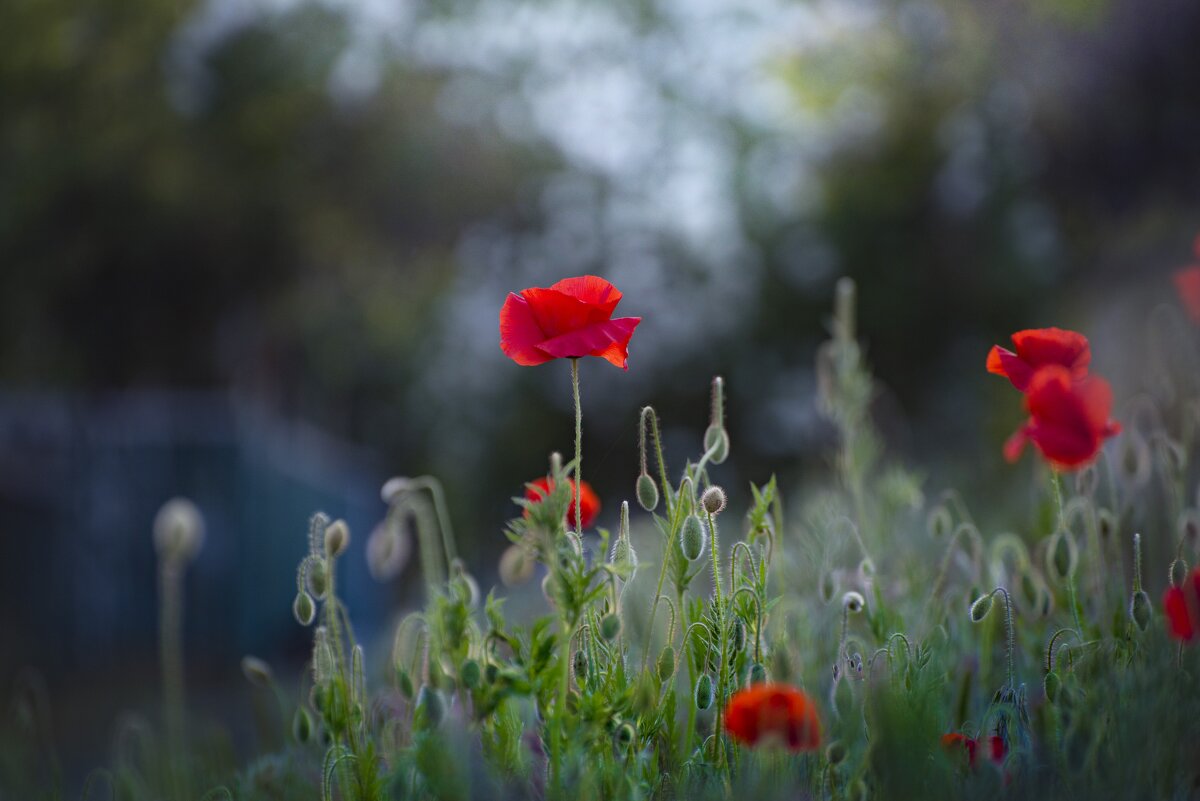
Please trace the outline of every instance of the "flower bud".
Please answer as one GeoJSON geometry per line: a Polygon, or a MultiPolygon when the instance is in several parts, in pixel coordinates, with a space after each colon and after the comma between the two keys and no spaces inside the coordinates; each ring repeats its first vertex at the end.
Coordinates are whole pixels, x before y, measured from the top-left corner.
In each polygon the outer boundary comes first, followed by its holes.
{"type": "Polygon", "coordinates": [[[602,638],[608,641],[614,640],[621,631],[621,619],[616,613],[610,613],[601,619],[599,627],[602,638]]]}
{"type": "Polygon", "coordinates": [[[153,537],[155,548],[161,558],[175,560],[190,560],[198,553],[203,543],[204,533],[204,520],[197,507],[189,500],[177,496],[166,502],[157,513],[153,526],[153,537]]]}
{"type": "Polygon", "coordinates": [[[459,669],[459,676],[462,682],[463,686],[469,689],[474,689],[478,687],[480,683],[482,670],[477,660],[469,658],[462,663],[459,669]]]}
{"type": "Polygon", "coordinates": [[[657,674],[661,682],[669,680],[674,673],[675,668],[676,656],[673,646],[668,645],[663,648],[657,660],[657,674]]]}
{"type": "Polygon", "coordinates": [[[588,679],[590,666],[586,653],[581,649],[575,652],[572,662],[572,674],[577,684],[581,685],[588,679]]]}
{"type": "Polygon", "coordinates": [[[819,588],[819,593],[822,601],[827,603],[832,600],[837,591],[837,583],[832,571],[826,571],[821,577],[819,588]]]}
{"type": "Polygon", "coordinates": [[[627,747],[633,743],[636,736],[636,732],[633,725],[628,722],[624,722],[617,728],[615,736],[618,743],[623,747],[627,747]]]}
{"type": "Polygon", "coordinates": [[[324,531],[324,544],[326,554],[331,558],[341,555],[348,547],[350,539],[349,529],[344,520],[339,519],[330,524],[324,531]]]}
{"type": "Polygon", "coordinates": [[[751,667],[749,674],[749,684],[752,685],[766,683],[767,679],[767,672],[764,665],[756,662],[751,667]]]}
{"type": "Polygon", "coordinates": [[[707,514],[717,516],[726,507],[726,497],[725,493],[721,487],[714,485],[706,489],[701,497],[701,505],[707,514]]]}
{"type": "Polygon", "coordinates": [[[1139,590],[1133,594],[1129,608],[1129,615],[1132,620],[1140,631],[1145,631],[1150,624],[1153,612],[1151,602],[1148,594],[1144,591],[1139,590]]]}
{"type": "Polygon", "coordinates": [[[1171,587],[1181,587],[1186,579],[1188,570],[1188,563],[1181,557],[1173,560],[1169,568],[1169,579],[1171,587]]]}
{"type": "Polygon", "coordinates": [[[1061,688],[1061,680],[1059,676],[1056,672],[1052,671],[1047,673],[1044,679],[1044,689],[1047,700],[1051,703],[1055,703],[1061,688]]]}
{"type": "Polygon", "coordinates": [[[273,674],[268,664],[257,657],[246,655],[241,662],[241,667],[244,675],[251,685],[264,689],[268,688],[274,683],[273,674]]]}
{"type": "Polygon", "coordinates": [[[711,425],[705,430],[704,441],[704,449],[706,453],[712,452],[710,460],[713,464],[721,464],[727,459],[730,447],[728,434],[722,425],[711,425]]]}
{"type": "Polygon", "coordinates": [[[307,576],[309,589],[314,597],[320,599],[325,597],[328,587],[328,566],[326,561],[319,557],[312,557],[307,560],[308,564],[307,576]]]}
{"type": "Polygon", "coordinates": [[[386,581],[399,575],[407,564],[411,549],[410,539],[399,525],[385,521],[377,525],[367,540],[366,549],[368,568],[375,581],[386,581]]]}
{"type": "Polygon", "coordinates": [[[1097,513],[1097,527],[1100,538],[1105,541],[1109,540],[1117,533],[1118,527],[1116,519],[1112,512],[1106,508],[1102,508],[1097,513]]]}
{"type": "Polygon", "coordinates": [[[414,693],[414,686],[410,674],[403,668],[397,667],[396,672],[397,688],[402,696],[408,700],[412,700],[414,693]]]}
{"type": "Polygon", "coordinates": [[[659,501],[659,492],[656,484],[649,474],[643,472],[638,478],[636,484],[636,496],[639,504],[646,512],[653,512],[657,506],[659,501]]]}
{"type": "Polygon", "coordinates": [[[1046,552],[1047,566],[1047,572],[1062,582],[1066,581],[1074,574],[1078,560],[1078,550],[1073,538],[1069,532],[1060,528],[1052,536],[1046,552]]]}
{"type": "Polygon", "coordinates": [[[863,597],[860,593],[853,591],[849,591],[843,595],[842,603],[844,608],[851,613],[857,614],[862,611],[865,605],[865,601],[863,597]]]}
{"type": "Polygon", "coordinates": [[[1186,548],[1195,551],[1200,541],[1200,513],[1195,509],[1187,509],[1181,515],[1178,524],[1178,538],[1186,548]]]}
{"type": "Polygon", "coordinates": [[[707,543],[707,533],[702,522],[697,515],[689,515],[684,521],[680,537],[680,544],[683,555],[690,561],[697,561],[703,553],[707,543]]]}
{"type": "Polygon", "coordinates": [[[389,505],[393,504],[405,493],[411,491],[413,486],[411,480],[405,477],[393,477],[383,484],[380,495],[383,502],[389,505]]]}
{"type": "Polygon", "coordinates": [[[697,682],[694,692],[694,701],[698,710],[707,710],[713,702],[713,684],[711,676],[707,673],[702,673],[697,682]]]}
{"type": "Polygon", "coordinates": [[[306,591],[300,591],[297,595],[293,603],[293,614],[298,623],[303,626],[307,626],[311,624],[315,617],[315,605],[311,596],[306,591]]]}
{"type": "Polygon", "coordinates": [[[845,759],[847,752],[846,745],[840,740],[835,740],[828,745],[826,752],[826,759],[830,765],[836,765],[841,763],[845,759]]]}
{"type": "Polygon", "coordinates": [[[417,699],[413,724],[419,728],[435,729],[439,726],[445,716],[445,705],[441,695],[438,691],[427,685],[423,685],[420,689],[417,699]]]}
{"type": "Polygon", "coordinates": [[[940,539],[948,535],[953,527],[953,520],[949,509],[943,504],[940,503],[931,510],[926,521],[929,534],[935,539],[940,539]]]}
{"type": "Polygon", "coordinates": [[[294,717],[292,730],[294,738],[298,743],[304,744],[311,740],[313,725],[311,717],[305,707],[299,706],[294,717]]]}
{"type": "Polygon", "coordinates": [[[993,603],[993,594],[989,593],[980,597],[973,602],[970,607],[970,618],[972,622],[978,623],[985,619],[991,610],[993,603]]]}
{"type": "Polygon", "coordinates": [[[324,685],[332,679],[335,670],[333,653],[329,643],[327,629],[323,626],[318,626],[314,632],[314,641],[312,662],[315,685],[324,685]]]}
{"type": "Polygon", "coordinates": [[[743,620],[739,617],[735,617],[731,629],[731,644],[735,653],[740,653],[746,647],[746,628],[743,620]]]}
{"type": "Polygon", "coordinates": [[[513,587],[524,583],[532,577],[535,567],[535,562],[531,554],[523,546],[515,544],[508,547],[503,553],[500,560],[498,571],[502,582],[508,587],[513,587]]]}

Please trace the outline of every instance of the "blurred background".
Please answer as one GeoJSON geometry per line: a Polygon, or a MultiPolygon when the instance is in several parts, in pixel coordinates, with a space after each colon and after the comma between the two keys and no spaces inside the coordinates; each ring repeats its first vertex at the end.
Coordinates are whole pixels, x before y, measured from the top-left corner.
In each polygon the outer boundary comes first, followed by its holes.
{"type": "Polygon", "coordinates": [[[389,475],[435,474],[444,481],[461,549],[486,592],[523,482],[544,473],[549,451],[571,449],[570,378],[565,362],[521,369],[499,352],[496,316],[507,292],[587,272],[606,276],[626,294],[618,313],[645,318],[632,341],[628,374],[595,359],[583,366],[585,475],[605,502],[599,525],[614,527],[619,501],[633,494],[638,407],[652,401],[665,421],[668,456],[699,455],[711,375],[726,376],[733,455],[719,475],[737,503],[774,472],[790,490],[826,472],[833,435],[816,410],[813,361],[839,275],[858,280],[860,331],[881,384],[875,412],[894,456],[920,468],[932,492],[951,481],[978,500],[1014,491],[1030,472],[1004,468],[999,445],[1021,418],[1019,403],[982,369],[987,348],[1018,328],[1057,325],[1085,330],[1121,401],[1138,392],[1146,311],[1172,301],[1169,273],[1189,261],[1200,220],[1200,6],[1192,0],[756,0],[4,0],[0,19],[0,693],[30,664],[46,679],[69,771],[104,762],[115,717],[125,708],[152,714],[157,684],[153,514],[172,495],[194,498],[207,519],[206,545],[187,577],[186,635],[191,701],[203,717],[237,729],[243,698],[238,658],[255,652],[290,676],[305,658],[310,634],[291,620],[295,562],[304,554],[307,517],[318,508],[348,520],[356,538],[343,569],[350,609],[367,637],[422,594],[414,568],[384,587],[368,577],[361,546],[384,511],[378,488],[389,475]]]}

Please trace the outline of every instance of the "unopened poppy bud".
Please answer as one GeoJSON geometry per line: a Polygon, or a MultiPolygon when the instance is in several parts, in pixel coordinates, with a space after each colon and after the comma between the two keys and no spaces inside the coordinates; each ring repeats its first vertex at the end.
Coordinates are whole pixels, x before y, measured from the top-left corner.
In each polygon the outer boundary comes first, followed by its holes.
{"type": "Polygon", "coordinates": [[[657,663],[657,675],[661,681],[667,681],[674,674],[676,657],[675,651],[672,645],[667,645],[663,649],[658,658],[657,663]]]}
{"type": "Polygon", "coordinates": [[[349,529],[345,521],[339,519],[330,524],[324,531],[324,544],[326,554],[331,558],[341,555],[348,547],[350,539],[349,529]]]}
{"type": "Polygon", "coordinates": [[[756,662],[751,667],[749,674],[749,685],[764,684],[767,680],[767,672],[764,665],[756,662]]]}
{"type": "Polygon", "coordinates": [[[1133,594],[1129,608],[1129,615],[1131,619],[1137,626],[1140,631],[1145,631],[1148,627],[1151,621],[1152,615],[1152,608],[1150,598],[1146,592],[1139,590],[1133,594]]]}
{"type": "Polygon", "coordinates": [[[980,597],[973,602],[970,607],[970,619],[977,624],[987,617],[993,605],[993,595],[990,593],[980,597]]]}
{"type": "Polygon", "coordinates": [[[543,596],[552,609],[558,607],[553,592],[554,587],[553,580],[553,574],[548,573],[544,577],[541,583],[541,588],[543,596]]]}
{"type": "Polygon", "coordinates": [[[500,669],[497,664],[490,662],[486,664],[484,671],[484,680],[490,685],[495,684],[499,677],[500,673],[500,669]]]}
{"type": "Polygon", "coordinates": [[[524,583],[532,577],[535,567],[535,562],[530,553],[520,545],[515,544],[508,547],[503,553],[500,560],[498,570],[502,583],[509,587],[513,587],[524,583]]]}
{"type": "Polygon", "coordinates": [[[703,553],[706,546],[707,534],[700,518],[695,515],[689,515],[684,521],[680,537],[680,544],[683,555],[690,561],[697,561],[703,553]]]}
{"type": "Polygon", "coordinates": [[[1195,550],[1200,540],[1200,513],[1195,509],[1187,509],[1181,515],[1178,526],[1178,536],[1182,543],[1191,550],[1195,550]]]}
{"type": "Polygon", "coordinates": [[[705,430],[704,441],[704,448],[706,453],[711,453],[710,460],[713,464],[721,464],[727,459],[729,451],[729,437],[723,426],[711,425],[705,430]]]}
{"type": "Polygon", "coordinates": [[[325,560],[319,557],[313,557],[308,560],[308,566],[307,575],[309,588],[314,597],[320,599],[325,597],[328,587],[328,566],[325,560]]]}
{"type": "Polygon", "coordinates": [[[827,603],[832,600],[837,591],[837,583],[832,571],[827,571],[822,575],[819,587],[819,591],[822,601],[827,603]]]}
{"type": "Polygon", "coordinates": [[[702,711],[708,709],[714,700],[713,695],[713,684],[711,676],[703,672],[697,681],[694,692],[694,701],[697,709],[702,711]]]}
{"type": "Polygon", "coordinates": [[[951,514],[948,508],[943,504],[939,504],[930,511],[927,520],[927,529],[930,535],[935,539],[941,539],[949,534],[953,526],[953,522],[951,514]]]}
{"type": "Polygon", "coordinates": [[[1076,473],[1076,490],[1077,494],[1089,497],[1094,494],[1097,488],[1099,478],[1096,466],[1092,463],[1076,473]]]}
{"type": "Polygon", "coordinates": [[[396,672],[397,684],[397,688],[402,696],[408,700],[412,700],[415,689],[410,674],[403,668],[397,667],[396,672]]]}
{"type": "Polygon", "coordinates": [[[1061,680],[1058,674],[1054,671],[1050,671],[1044,678],[1044,689],[1047,700],[1051,703],[1055,703],[1061,688],[1061,680]]]}
{"type": "Polygon", "coordinates": [[[408,538],[398,526],[394,528],[386,520],[377,525],[367,540],[366,549],[368,568],[375,581],[385,581],[398,576],[407,563],[411,546],[408,538]]]}
{"type": "Polygon", "coordinates": [[[328,639],[327,629],[323,626],[318,626],[314,632],[314,642],[312,662],[315,685],[324,685],[332,679],[334,671],[334,657],[328,639]]]}
{"type": "Polygon", "coordinates": [[[420,689],[417,699],[414,718],[414,724],[419,727],[432,729],[438,727],[444,718],[445,706],[442,697],[438,691],[427,685],[423,685],[420,689]]]}
{"type": "Polygon", "coordinates": [[[313,726],[311,717],[305,707],[299,706],[294,717],[292,730],[294,738],[298,743],[303,744],[307,743],[311,739],[313,726]]]}
{"type": "Polygon", "coordinates": [[[607,641],[611,641],[617,637],[621,630],[621,620],[619,616],[614,613],[610,613],[602,618],[600,624],[600,635],[607,641]]]}
{"type": "Polygon", "coordinates": [[[740,617],[735,617],[731,629],[731,644],[735,653],[741,652],[746,647],[746,628],[744,623],[740,617]]]}
{"type": "Polygon", "coordinates": [[[1112,512],[1106,508],[1098,510],[1097,517],[1097,526],[1098,532],[1102,540],[1110,540],[1117,532],[1117,524],[1116,519],[1112,512]]]}
{"type": "Polygon", "coordinates": [[[555,451],[550,454],[549,463],[551,476],[559,476],[563,471],[563,458],[560,452],[555,451]]]}
{"type": "Polygon", "coordinates": [[[842,603],[844,608],[850,612],[856,614],[864,609],[865,601],[860,593],[853,591],[849,591],[844,594],[842,603]]]}
{"type": "Polygon", "coordinates": [[[626,747],[630,745],[634,742],[636,736],[636,732],[632,724],[628,722],[624,722],[616,729],[616,740],[622,747],[626,747]]]}
{"type": "Polygon", "coordinates": [[[872,561],[865,557],[859,564],[858,571],[860,579],[864,582],[868,582],[872,581],[875,575],[875,567],[872,561]]]}
{"type": "Polygon", "coordinates": [[[826,750],[826,759],[830,765],[836,765],[841,763],[846,758],[847,750],[843,742],[839,740],[835,740],[829,744],[826,750]]]}
{"type": "Polygon", "coordinates": [[[469,608],[475,607],[478,603],[480,595],[480,591],[476,580],[466,571],[465,566],[461,559],[456,559],[451,563],[452,587],[460,602],[469,608]]]}
{"type": "Polygon", "coordinates": [[[393,477],[383,484],[380,495],[384,503],[391,505],[397,501],[404,494],[412,489],[412,484],[411,480],[405,477],[393,477]]]}
{"type": "Polygon", "coordinates": [[[723,511],[726,505],[726,496],[722,488],[714,485],[706,489],[701,497],[701,505],[707,514],[712,515],[716,515],[723,511]]]}
{"type": "Polygon", "coordinates": [[[1077,547],[1072,536],[1064,529],[1059,529],[1051,538],[1047,551],[1047,571],[1061,581],[1066,581],[1074,574],[1078,559],[1077,547]]]}
{"type": "Polygon", "coordinates": [[[460,665],[459,674],[463,686],[469,689],[474,689],[479,686],[481,678],[481,669],[478,661],[468,658],[460,665]]]}
{"type": "Polygon", "coordinates": [[[581,649],[575,652],[572,662],[572,674],[577,684],[582,684],[588,679],[589,673],[589,661],[585,652],[581,649]]]}
{"type": "Polygon", "coordinates": [[[202,546],[204,534],[204,525],[203,518],[194,503],[184,498],[178,497],[169,500],[162,506],[156,515],[153,526],[153,537],[156,550],[161,558],[168,559],[189,560],[197,554],[202,546]]]}
{"type": "Polygon", "coordinates": [[[1169,579],[1171,587],[1181,587],[1186,579],[1188,568],[1188,564],[1186,560],[1181,557],[1172,561],[1169,570],[1169,579]]]}
{"type": "Polygon", "coordinates": [[[273,683],[273,674],[268,664],[264,661],[248,654],[241,660],[241,666],[244,676],[253,686],[264,689],[269,688],[273,683]]]}
{"type": "Polygon", "coordinates": [[[306,591],[300,591],[294,600],[293,605],[293,613],[296,620],[303,626],[307,626],[311,624],[315,617],[315,605],[311,596],[306,591]]]}
{"type": "Polygon", "coordinates": [[[653,512],[657,506],[659,501],[659,491],[655,482],[648,473],[642,473],[638,478],[636,484],[636,496],[639,504],[646,512],[653,512]]]}

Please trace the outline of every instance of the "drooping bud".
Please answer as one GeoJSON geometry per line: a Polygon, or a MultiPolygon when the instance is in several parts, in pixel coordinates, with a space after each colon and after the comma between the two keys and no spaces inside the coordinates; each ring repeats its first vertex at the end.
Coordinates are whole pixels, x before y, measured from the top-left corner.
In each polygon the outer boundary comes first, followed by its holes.
{"type": "Polygon", "coordinates": [[[1116,519],[1112,512],[1106,508],[1102,508],[1097,513],[1097,528],[1099,535],[1102,540],[1107,541],[1114,537],[1117,533],[1118,527],[1116,519]]]}
{"type": "Polygon", "coordinates": [[[849,591],[843,595],[842,603],[844,608],[851,613],[856,614],[862,611],[865,605],[865,601],[863,597],[860,593],[853,591],[849,591]]]}
{"type": "Polygon", "coordinates": [[[756,662],[750,668],[748,684],[752,685],[761,684],[767,682],[767,672],[764,665],[756,662]]]}
{"type": "Polygon", "coordinates": [[[623,747],[627,747],[633,743],[636,736],[636,732],[632,724],[628,722],[624,722],[617,728],[615,736],[619,745],[623,747]]]}
{"type": "Polygon", "coordinates": [[[445,710],[444,700],[438,691],[427,685],[423,685],[418,693],[414,716],[414,727],[432,729],[438,727],[444,718],[445,710]]]}
{"type": "Polygon", "coordinates": [[[654,480],[646,473],[642,473],[638,478],[636,484],[636,496],[639,504],[646,512],[653,512],[657,507],[659,500],[659,490],[654,480]]]}
{"type": "Polygon", "coordinates": [[[329,642],[327,629],[323,626],[318,626],[314,631],[314,642],[312,662],[314,681],[315,685],[322,686],[331,680],[335,670],[333,653],[329,642]]]}
{"type": "Polygon", "coordinates": [[[581,685],[588,679],[589,673],[589,661],[585,652],[581,649],[575,652],[572,662],[572,674],[577,684],[581,685]]]}
{"type": "Polygon", "coordinates": [[[680,537],[680,545],[683,555],[690,561],[697,561],[703,553],[707,543],[707,533],[703,524],[699,517],[695,515],[690,515],[684,520],[680,537]]]}
{"type": "Polygon", "coordinates": [[[869,791],[866,783],[861,777],[853,781],[848,788],[846,797],[848,801],[866,801],[869,797],[869,791]]]}
{"type": "Polygon", "coordinates": [[[367,540],[366,549],[368,568],[375,581],[384,581],[397,577],[406,565],[411,551],[410,541],[400,524],[383,521],[376,526],[367,540]]]}
{"type": "Polygon", "coordinates": [[[408,700],[412,700],[415,691],[412,679],[409,673],[403,667],[397,667],[396,672],[397,684],[397,688],[402,696],[408,700]]]}
{"type": "Polygon", "coordinates": [[[315,617],[315,605],[311,596],[303,590],[299,592],[294,600],[292,609],[295,619],[303,626],[307,626],[311,624],[315,617]]]}
{"type": "Polygon", "coordinates": [[[835,740],[827,746],[826,753],[826,759],[830,765],[836,765],[841,763],[845,759],[847,752],[845,744],[840,740],[835,740]]]}
{"type": "Polygon", "coordinates": [[[1054,576],[1061,582],[1065,582],[1074,574],[1078,560],[1078,550],[1073,538],[1067,530],[1060,528],[1052,536],[1046,552],[1047,572],[1054,576]]]}
{"type": "Polygon", "coordinates": [[[331,558],[339,556],[347,549],[350,539],[350,534],[348,526],[344,520],[337,519],[324,530],[324,541],[325,553],[331,558]]]}
{"type": "Polygon", "coordinates": [[[1129,615],[1132,620],[1140,631],[1145,631],[1148,627],[1151,621],[1153,613],[1150,599],[1147,593],[1139,590],[1133,594],[1129,608],[1129,615]]]}
{"type": "Polygon", "coordinates": [[[610,613],[602,618],[600,622],[600,633],[603,639],[607,641],[613,641],[621,631],[621,619],[616,613],[610,613]]]}
{"type": "Polygon", "coordinates": [[[411,490],[413,487],[412,481],[405,477],[393,477],[384,483],[381,489],[381,498],[384,503],[390,505],[394,504],[405,493],[411,490]]]}
{"type": "Polygon", "coordinates": [[[473,608],[479,603],[480,591],[477,582],[466,569],[465,565],[461,559],[455,558],[451,564],[451,586],[455,594],[462,603],[469,608],[473,608]]]}
{"type": "Polygon", "coordinates": [[[657,675],[661,681],[667,681],[674,674],[676,657],[675,651],[672,645],[668,645],[663,648],[657,660],[657,675]]]}
{"type": "Polygon", "coordinates": [[[1178,524],[1178,536],[1184,547],[1190,550],[1195,551],[1200,543],[1200,511],[1193,508],[1185,510],[1181,515],[1178,524]]]}
{"type": "Polygon", "coordinates": [[[1051,703],[1055,703],[1061,688],[1061,680],[1056,671],[1050,671],[1044,678],[1044,689],[1047,700],[1051,703]]]}
{"type": "Polygon", "coordinates": [[[726,507],[726,497],[725,493],[721,487],[714,485],[707,488],[703,493],[701,497],[701,505],[707,514],[717,516],[726,507]]]}
{"type": "Polygon", "coordinates": [[[292,730],[293,736],[298,743],[303,744],[307,743],[311,739],[313,726],[311,717],[305,707],[299,706],[294,717],[292,730]]]}
{"type": "Polygon", "coordinates": [[[532,577],[535,567],[535,561],[532,555],[523,546],[515,544],[508,547],[503,553],[500,560],[498,570],[502,583],[509,587],[517,586],[526,582],[532,577]]]}
{"type": "Polygon", "coordinates": [[[1180,557],[1172,561],[1169,570],[1169,579],[1171,587],[1181,587],[1186,579],[1188,571],[1188,564],[1186,560],[1180,557]]]}
{"type": "Polygon", "coordinates": [[[697,682],[694,692],[694,701],[697,709],[702,711],[708,709],[711,705],[714,699],[713,694],[713,684],[711,676],[707,673],[702,673],[697,682]]]}
{"type": "Polygon", "coordinates": [[[837,591],[837,583],[832,571],[825,571],[821,577],[819,588],[820,597],[822,601],[827,603],[832,600],[837,591]]]}
{"type": "Polygon", "coordinates": [[[462,664],[459,669],[459,675],[462,682],[463,686],[469,689],[474,689],[479,686],[482,675],[481,668],[478,661],[474,659],[468,658],[462,664]]]}
{"type": "Polygon", "coordinates": [[[270,687],[274,682],[272,670],[266,662],[251,655],[246,655],[241,662],[241,668],[245,677],[250,684],[258,688],[265,689],[270,687]]]}
{"type": "Polygon", "coordinates": [[[180,497],[169,499],[161,508],[156,515],[153,526],[153,537],[155,548],[161,558],[165,559],[185,561],[192,559],[202,547],[204,536],[204,523],[203,518],[197,507],[190,500],[180,497]]]}
{"type": "Polygon", "coordinates": [[[307,561],[308,565],[307,574],[309,588],[313,596],[318,599],[324,598],[328,588],[328,565],[324,558],[318,557],[309,557],[307,561]]]}
{"type": "Polygon", "coordinates": [[[973,602],[970,607],[970,618],[972,622],[978,623],[985,619],[991,610],[993,603],[993,594],[989,593],[980,597],[973,602]]]}
{"type": "Polygon", "coordinates": [[[739,617],[735,617],[731,629],[731,644],[735,653],[740,653],[746,646],[747,637],[746,636],[746,628],[743,620],[739,617]]]}
{"type": "Polygon", "coordinates": [[[932,509],[927,518],[927,529],[930,535],[935,539],[940,539],[948,535],[953,527],[953,520],[950,512],[946,505],[940,503],[932,509]]]}
{"type": "Polygon", "coordinates": [[[724,426],[724,382],[722,377],[716,375],[712,382],[712,402],[710,420],[710,424],[704,435],[704,447],[706,454],[711,452],[710,461],[714,464],[720,465],[727,459],[730,447],[728,434],[724,426]]]}

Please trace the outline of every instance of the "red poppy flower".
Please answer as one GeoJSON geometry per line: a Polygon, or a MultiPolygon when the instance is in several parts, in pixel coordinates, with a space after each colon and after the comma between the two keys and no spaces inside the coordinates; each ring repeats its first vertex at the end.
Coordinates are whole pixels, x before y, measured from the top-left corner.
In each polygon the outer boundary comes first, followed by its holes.
{"type": "Polygon", "coordinates": [[[1019,458],[1027,442],[1032,442],[1052,466],[1062,471],[1077,468],[1091,461],[1098,453],[1105,439],[1120,432],[1120,425],[1109,420],[1112,403],[1110,384],[1098,377],[1088,377],[1076,381],[1067,367],[1049,366],[1039,369],[1030,381],[1026,394],[1026,406],[1031,418],[1004,445],[1004,456],[1011,462],[1019,458]]]}
{"type": "Polygon", "coordinates": [[[1200,265],[1194,265],[1176,271],[1172,277],[1179,298],[1193,323],[1200,326],[1200,265]]]}
{"type": "MultiPolygon", "coordinates": [[[[583,529],[589,528],[599,512],[601,506],[599,498],[587,481],[583,481],[580,499],[580,513],[583,529]]],[[[540,500],[553,490],[554,482],[544,476],[529,482],[525,495],[527,500],[540,500]]],[[[574,478],[567,478],[572,491],[568,507],[567,522],[571,528],[576,528],[575,515],[575,482],[574,478]]]]}
{"type": "Polygon", "coordinates": [[[1058,365],[1069,370],[1073,378],[1081,379],[1087,375],[1091,355],[1088,340],[1081,333],[1053,328],[1023,330],[1011,335],[1016,352],[994,345],[987,358],[987,368],[989,372],[1007,377],[1019,391],[1025,392],[1037,370],[1043,366],[1058,365]]]}
{"type": "Polygon", "coordinates": [[[736,693],[730,698],[725,711],[725,728],[736,739],[750,745],[774,741],[785,745],[790,751],[810,751],[820,748],[820,722],[815,704],[805,693],[788,685],[765,683],[751,686],[736,693]]]}
{"type": "Polygon", "coordinates": [[[499,320],[502,351],[520,365],[533,366],[558,358],[600,357],[623,369],[627,369],[628,343],[641,318],[637,317],[610,319],[623,295],[610,282],[595,276],[583,276],[561,280],[549,288],[531,288],[509,294],[501,310],[499,320]]]}
{"type": "MultiPolygon", "coordinates": [[[[967,755],[967,763],[969,768],[974,769],[976,765],[976,759],[978,748],[978,740],[957,732],[945,734],[941,738],[941,746],[951,752],[959,748],[963,749],[967,755]]],[[[990,760],[998,766],[1003,763],[1008,751],[1007,743],[1000,735],[992,734],[988,739],[990,760]]]]}
{"type": "Polygon", "coordinates": [[[1192,642],[1200,633],[1200,567],[1197,567],[1184,581],[1181,587],[1169,586],[1164,594],[1163,605],[1170,636],[1184,642],[1192,642]]]}

